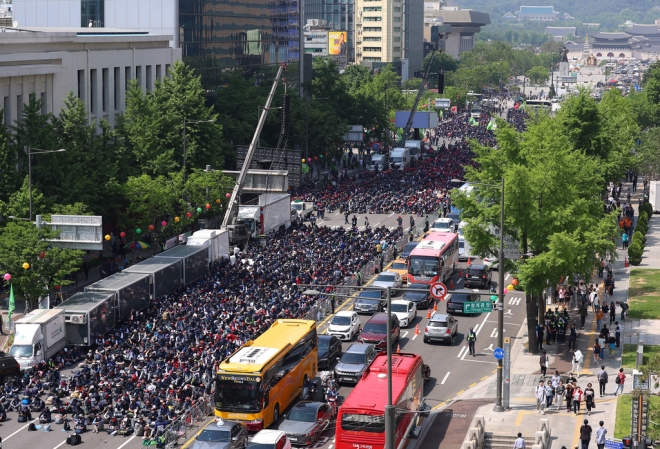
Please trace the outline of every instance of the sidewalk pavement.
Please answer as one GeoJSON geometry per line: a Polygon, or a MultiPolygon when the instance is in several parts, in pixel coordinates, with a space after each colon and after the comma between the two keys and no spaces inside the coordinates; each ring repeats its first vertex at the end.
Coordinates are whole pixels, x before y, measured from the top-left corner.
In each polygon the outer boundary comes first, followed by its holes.
{"type": "MultiPolygon", "coordinates": [[[[565,447],[571,449],[579,446],[579,430],[585,418],[595,431],[599,421],[603,420],[609,438],[613,438],[616,415],[615,376],[621,365],[623,344],[641,339],[647,343],[660,342],[660,320],[626,320],[621,322],[619,307],[615,318],[622,324],[622,346],[615,350],[614,358],[610,358],[609,353],[596,364],[593,358],[593,345],[598,334],[594,312],[590,311],[584,330],[579,331],[577,347],[584,355],[583,365],[579,369],[578,385],[583,389],[591,382],[595,392],[600,391],[596,374],[603,364],[610,378],[603,399],[596,393],[595,408],[588,417],[585,404],[577,416],[572,412],[567,412],[565,406],[557,410],[555,405],[543,415],[537,414],[534,390],[541,380],[539,355],[534,355],[529,352],[526,320],[513,342],[511,354],[509,409],[504,412],[493,412],[496,395],[496,373],[453,399],[437,406],[435,412],[443,411],[473,403],[476,409],[470,417],[478,415],[485,416],[486,432],[497,434],[512,435],[522,431],[524,438],[533,438],[537,430],[540,418],[548,419],[552,430],[550,447],[554,449],[565,447]]],[[[600,298],[609,302],[627,302],[630,268],[623,266],[628,250],[622,250],[620,241],[617,249],[618,259],[614,264],[613,269],[616,286],[612,296],[604,295],[602,279],[595,278],[590,281],[600,283],[600,298]]],[[[546,382],[556,370],[562,375],[571,373],[573,353],[567,349],[567,343],[556,343],[543,346],[549,356],[546,382]]],[[[647,267],[660,268],[660,220],[654,219],[647,237],[650,246],[644,251],[654,255],[646,260],[647,267]],[[653,243],[656,247],[651,249],[653,243]]],[[[423,440],[428,436],[433,437],[433,431],[429,432],[436,420],[441,423],[441,413],[434,413],[422,427],[420,438],[408,449],[425,449],[431,446],[423,440]]],[[[570,311],[571,316],[569,324],[575,322],[580,329],[580,320],[575,309],[570,311]]],[[[632,390],[632,379],[629,375],[624,385],[624,394],[632,390]]],[[[454,442],[441,440],[446,449],[460,448],[454,442]]],[[[604,319],[613,334],[615,329],[604,319]]],[[[437,440],[431,445],[436,447],[437,440]]]]}

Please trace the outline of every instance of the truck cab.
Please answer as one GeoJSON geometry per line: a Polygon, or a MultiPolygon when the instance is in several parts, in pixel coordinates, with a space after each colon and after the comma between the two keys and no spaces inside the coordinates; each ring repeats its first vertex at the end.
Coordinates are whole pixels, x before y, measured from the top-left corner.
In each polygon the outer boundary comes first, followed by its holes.
{"type": "Polygon", "coordinates": [[[371,171],[381,171],[386,169],[388,164],[387,159],[387,155],[381,154],[375,154],[371,156],[371,161],[367,168],[371,171]]]}
{"type": "Polygon", "coordinates": [[[410,148],[393,148],[390,153],[389,161],[392,165],[394,169],[403,170],[410,164],[411,160],[411,153],[410,148]]]}
{"type": "Polygon", "coordinates": [[[39,326],[35,325],[23,327],[20,332],[15,335],[15,342],[11,347],[9,352],[18,362],[21,370],[25,370],[30,369],[33,365],[38,364],[44,360],[42,344],[43,337],[40,330],[39,326]]]}

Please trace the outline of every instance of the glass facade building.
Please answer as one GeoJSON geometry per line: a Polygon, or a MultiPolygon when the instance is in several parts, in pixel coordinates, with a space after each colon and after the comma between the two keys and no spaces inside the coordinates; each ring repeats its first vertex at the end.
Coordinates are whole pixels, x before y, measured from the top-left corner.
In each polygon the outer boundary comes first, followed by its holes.
{"type": "Polygon", "coordinates": [[[318,19],[325,20],[331,30],[338,31],[348,31],[347,41],[348,59],[349,63],[354,61],[354,20],[355,0],[304,0],[304,24],[310,19],[318,19]]]}
{"type": "MultiPolygon", "coordinates": [[[[255,69],[264,65],[277,65],[281,63],[297,63],[299,59],[300,7],[299,0],[179,0],[180,45],[184,59],[194,67],[204,77],[204,72],[238,66],[255,69]]],[[[296,74],[290,72],[289,77],[296,74]]]]}
{"type": "Polygon", "coordinates": [[[81,0],[81,27],[104,27],[104,11],[105,9],[104,0],[81,0]]]}

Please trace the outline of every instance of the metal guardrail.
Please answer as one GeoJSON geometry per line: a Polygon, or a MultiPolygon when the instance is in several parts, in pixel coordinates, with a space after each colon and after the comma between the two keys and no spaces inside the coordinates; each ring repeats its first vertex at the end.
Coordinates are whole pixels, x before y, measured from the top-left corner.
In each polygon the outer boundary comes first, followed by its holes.
{"type": "Polygon", "coordinates": [[[198,431],[201,425],[208,421],[208,417],[214,413],[214,408],[211,398],[205,397],[174,421],[167,426],[161,431],[157,430],[155,436],[151,438],[144,439],[142,443],[145,446],[153,446],[160,442],[170,449],[189,439],[193,433],[198,431]]]}

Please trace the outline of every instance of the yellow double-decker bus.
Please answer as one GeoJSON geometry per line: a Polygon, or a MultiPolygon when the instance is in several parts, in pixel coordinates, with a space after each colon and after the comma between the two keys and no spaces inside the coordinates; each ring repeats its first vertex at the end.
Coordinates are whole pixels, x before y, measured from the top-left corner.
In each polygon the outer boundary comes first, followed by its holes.
{"type": "Polygon", "coordinates": [[[277,319],[269,329],[256,339],[248,342],[220,364],[217,375],[214,396],[216,416],[226,419],[244,422],[249,431],[257,431],[267,427],[278,419],[280,414],[298,397],[302,394],[303,386],[306,379],[312,379],[316,376],[318,356],[316,322],[308,320],[277,319]]]}

